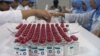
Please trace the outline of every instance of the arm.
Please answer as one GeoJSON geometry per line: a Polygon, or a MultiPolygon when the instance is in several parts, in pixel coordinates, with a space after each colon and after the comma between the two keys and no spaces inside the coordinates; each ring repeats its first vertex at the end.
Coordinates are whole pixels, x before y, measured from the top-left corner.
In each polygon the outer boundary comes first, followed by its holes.
{"type": "Polygon", "coordinates": [[[23,10],[22,12],[23,18],[27,19],[29,16],[35,16],[41,18],[45,20],[51,19],[51,16],[47,11],[43,10],[37,10],[31,9],[33,10],[23,10]]]}
{"type": "Polygon", "coordinates": [[[21,19],[26,19],[30,16],[35,16],[41,18],[42,18],[47,21],[50,21],[51,17],[51,16],[47,11],[41,10],[36,10],[32,9],[34,10],[27,10],[19,11],[21,10],[11,11],[6,11],[0,12],[0,21],[2,21],[2,23],[11,22],[21,22],[23,20],[21,19]]]}
{"type": "Polygon", "coordinates": [[[77,20],[79,23],[80,24],[88,23],[91,18],[93,12],[88,12],[86,13],[78,14],[66,13],[52,13],[50,14],[57,17],[60,16],[64,16],[65,18],[65,22],[67,22],[67,21],[71,23],[72,22],[73,23],[77,20]]]}
{"type": "Polygon", "coordinates": [[[64,10],[61,12],[66,13],[72,13],[72,10],[67,8],[65,5],[62,9],[64,10]]]}

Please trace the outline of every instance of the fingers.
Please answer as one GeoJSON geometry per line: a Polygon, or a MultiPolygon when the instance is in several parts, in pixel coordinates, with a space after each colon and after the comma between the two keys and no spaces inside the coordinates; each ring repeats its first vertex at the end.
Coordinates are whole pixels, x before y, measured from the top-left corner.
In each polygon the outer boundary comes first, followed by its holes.
{"type": "Polygon", "coordinates": [[[95,30],[93,33],[97,36],[100,37],[100,31],[99,30],[95,30]]]}
{"type": "Polygon", "coordinates": [[[50,12],[51,16],[55,16],[55,17],[59,16],[58,13],[50,12]]]}
{"type": "Polygon", "coordinates": [[[51,15],[57,17],[61,16],[64,17],[64,13],[50,13],[51,15]]]}
{"type": "Polygon", "coordinates": [[[41,18],[43,19],[47,22],[50,22],[51,20],[51,18],[43,17],[41,18]]]}
{"type": "Polygon", "coordinates": [[[46,11],[45,10],[42,16],[43,16],[43,20],[44,19],[48,22],[52,21],[51,20],[51,16],[52,18],[51,14],[46,11]]]}
{"type": "Polygon", "coordinates": [[[42,10],[36,10],[36,15],[39,19],[40,18],[47,20],[52,18],[51,17],[50,13],[46,12],[48,11],[42,10]]]}

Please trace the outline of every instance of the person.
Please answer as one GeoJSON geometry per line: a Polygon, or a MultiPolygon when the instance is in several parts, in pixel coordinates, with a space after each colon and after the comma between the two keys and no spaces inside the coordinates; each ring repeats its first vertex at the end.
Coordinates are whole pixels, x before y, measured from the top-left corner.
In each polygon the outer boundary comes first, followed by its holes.
{"type": "Polygon", "coordinates": [[[83,0],[82,3],[82,7],[84,12],[87,12],[88,9],[86,4],[83,0]]]}
{"type": "Polygon", "coordinates": [[[90,4],[90,0],[83,0],[83,1],[86,5],[87,9],[87,13],[88,12],[93,10],[90,4]]]}
{"type": "Polygon", "coordinates": [[[29,1],[27,0],[22,0],[21,5],[24,7],[28,5],[29,1]]]}
{"type": "Polygon", "coordinates": [[[99,4],[100,0],[90,0],[91,7],[95,10],[92,10],[92,11],[80,14],[73,14],[69,13],[71,14],[67,13],[57,13],[53,15],[58,16],[65,16],[65,21],[69,20],[67,21],[75,20],[73,21],[77,20],[79,22],[84,24],[84,22],[87,23],[86,25],[88,29],[87,30],[91,31],[93,34],[96,30],[100,30],[100,2],[99,4]]]}
{"type": "Polygon", "coordinates": [[[59,1],[57,0],[53,0],[53,5],[48,9],[50,10],[54,10],[56,12],[62,12],[62,9],[60,5],[59,7],[59,1]]]}
{"type": "Polygon", "coordinates": [[[83,7],[83,5],[82,0],[70,0],[72,1],[72,5],[73,9],[72,8],[72,13],[83,13],[84,12],[83,7]]]}
{"type": "Polygon", "coordinates": [[[18,10],[29,10],[27,8],[29,1],[27,0],[19,0],[20,3],[17,9],[18,10]]]}
{"type": "Polygon", "coordinates": [[[28,10],[33,9],[33,6],[35,1],[33,0],[22,0],[21,5],[23,6],[23,10],[28,10]]]}
{"type": "Polygon", "coordinates": [[[22,5],[22,0],[19,0],[19,4],[17,8],[15,9],[18,10],[24,10],[24,7],[22,5]]]}
{"type": "Polygon", "coordinates": [[[0,0],[0,25],[2,25],[8,22],[19,23],[23,20],[21,19],[26,19],[30,16],[35,16],[43,19],[47,21],[48,22],[49,22],[51,18],[51,14],[44,10],[40,10],[36,9],[35,11],[35,9],[29,10],[18,10],[8,11],[10,7],[11,2],[15,0],[0,0]]]}
{"type": "Polygon", "coordinates": [[[63,9],[64,13],[83,13],[87,11],[87,7],[84,1],[80,0],[71,0],[72,7],[69,9],[64,6],[63,8],[64,10],[63,9]]]}
{"type": "Polygon", "coordinates": [[[0,0],[0,10],[2,11],[9,10],[10,6],[8,6],[8,4],[12,4],[10,3],[15,1],[12,0],[8,1],[10,0],[6,1],[0,0]]]}
{"type": "Polygon", "coordinates": [[[28,5],[31,10],[34,6],[36,2],[33,0],[29,0],[29,1],[28,5]]]}
{"type": "Polygon", "coordinates": [[[34,8],[35,10],[35,5],[36,1],[34,0],[28,0],[29,2],[28,3],[24,8],[25,10],[29,10],[34,8]]]}
{"type": "Polygon", "coordinates": [[[10,11],[11,10],[16,10],[17,9],[19,4],[19,0],[13,0],[15,1],[11,3],[10,11]]]}

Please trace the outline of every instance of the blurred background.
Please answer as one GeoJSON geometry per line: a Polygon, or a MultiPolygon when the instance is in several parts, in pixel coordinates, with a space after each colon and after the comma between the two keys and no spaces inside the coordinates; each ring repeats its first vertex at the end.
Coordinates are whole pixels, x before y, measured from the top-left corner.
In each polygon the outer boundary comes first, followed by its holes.
{"type": "MultiPolygon", "coordinates": [[[[47,3],[48,5],[49,6],[53,5],[53,0],[37,0],[36,7],[40,9],[44,9],[46,5],[47,3]]],[[[59,0],[59,5],[62,6],[66,6],[68,8],[72,7],[71,6],[70,0],[59,0]]]]}

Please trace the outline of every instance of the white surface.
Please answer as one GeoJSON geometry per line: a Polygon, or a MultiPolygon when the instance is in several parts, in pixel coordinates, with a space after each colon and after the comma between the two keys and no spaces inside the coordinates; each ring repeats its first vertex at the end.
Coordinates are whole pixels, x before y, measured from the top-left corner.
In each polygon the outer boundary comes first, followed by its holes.
{"type": "MultiPolygon", "coordinates": [[[[70,28],[71,26],[70,30],[71,28],[72,32],[76,32],[75,36],[76,35],[79,37],[80,49],[79,55],[76,56],[100,56],[99,52],[100,54],[100,47],[99,42],[100,44],[100,39],[95,36],[84,29],[80,26],[79,26],[76,24],[70,24],[70,28]]],[[[13,36],[12,32],[14,32],[15,28],[15,27],[17,24],[12,23],[8,23],[0,27],[0,56],[14,56],[14,51],[12,47],[13,47],[14,36],[13,36]],[[9,31],[8,29],[9,27],[9,31]]]]}

